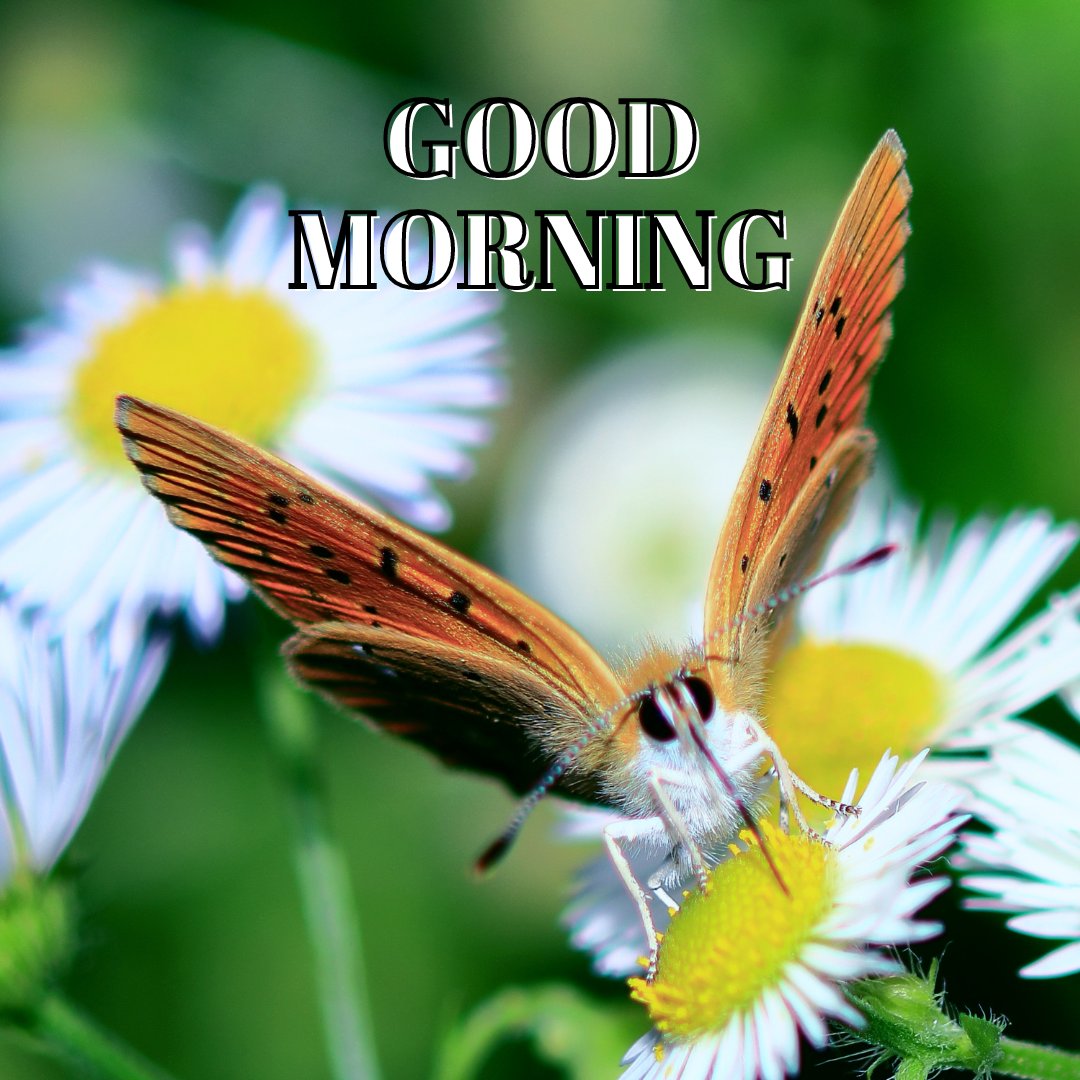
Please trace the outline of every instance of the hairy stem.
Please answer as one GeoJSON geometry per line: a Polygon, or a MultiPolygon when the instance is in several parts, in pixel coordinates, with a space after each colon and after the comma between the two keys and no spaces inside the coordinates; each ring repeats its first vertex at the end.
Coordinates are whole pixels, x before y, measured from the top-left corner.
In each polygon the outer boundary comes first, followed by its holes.
{"type": "Polygon", "coordinates": [[[1000,1042],[1000,1055],[993,1065],[992,1070],[995,1074],[1021,1078],[1025,1080],[1080,1080],[1080,1055],[1055,1048],[1003,1037],[1000,1042]]]}

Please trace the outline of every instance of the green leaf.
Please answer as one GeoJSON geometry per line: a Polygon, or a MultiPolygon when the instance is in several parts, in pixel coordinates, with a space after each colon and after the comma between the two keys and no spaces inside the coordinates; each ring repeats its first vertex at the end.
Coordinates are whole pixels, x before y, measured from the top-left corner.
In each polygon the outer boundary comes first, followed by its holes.
{"type": "Polygon", "coordinates": [[[897,1069],[895,1075],[896,1080],[927,1080],[929,1073],[929,1066],[925,1063],[912,1058],[902,1060],[897,1069]]]}
{"type": "Polygon", "coordinates": [[[540,1060],[560,1068],[572,1080],[594,1080],[615,1076],[622,1056],[640,1033],[640,1014],[624,1006],[599,1004],[566,985],[552,985],[529,988],[508,988],[483,1003],[459,1023],[444,1038],[434,1072],[435,1080],[472,1080],[498,1045],[511,1038],[529,1038],[540,1060]]]}
{"type": "Polygon", "coordinates": [[[961,1013],[958,1017],[958,1021],[970,1044],[970,1051],[965,1064],[978,1076],[988,1076],[1001,1055],[1002,1025],[989,1020],[966,1013],[961,1013]]]}

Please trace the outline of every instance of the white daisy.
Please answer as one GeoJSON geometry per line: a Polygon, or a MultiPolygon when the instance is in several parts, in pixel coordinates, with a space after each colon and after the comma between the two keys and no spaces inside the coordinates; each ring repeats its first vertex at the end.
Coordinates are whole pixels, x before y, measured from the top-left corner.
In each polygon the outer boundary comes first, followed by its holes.
{"type": "Polygon", "coordinates": [[[57,633],[41,617],[17,612],[6,604],[0,604],[0,890],[23,865],[43,874],[56,862],[81,822],[116,751],[156,685],[167,656],[167,641],[159,635],[145,639],[136,627],[119,634],[113,628],[57,633]],[[126,637],[127,647],[117,644],[126,637]]]}
{"type": "MultiPolygon", "coordinates": [[[[929,744],[935,751],[981,751],[1013,733],[1016,716],[1080,675],[1080,589],[1051,602],[1048,608],[1011,633],[1001,636],[1032,595],[1072,550],[1080,533],[1073,524],[1055,525],[1045,513],[1018,513],[997,521],[980,518],[958,528],[940,517],[931,522],[924,539],[918,539],[918,514],[908,507],[883,511],[862,507],[834,545],[827,562],[834,566],[889,539],[899,545],[898,553],[882,565],[828,583],[805,596],[796,619],[802,636],[778,658],[768,686],[762,715],[793,769],[820,792],[835,793],[852,764],[867,771],[887,746],[906,756],[929,744]]],[[[927,766],[959,780],[969,765],[939,758],[927,766]]]]}
{"type": "Polygon", "coordinates": [[[1022,977],[1045,978],[1080,972],[1080,748],[1060,738],[1032,727],[993,748],[989,765],[973,778],[974,795],[972,808],[993,831],[964,833],[964,848],[957,862],[966,868],[981,871],[962,878],[962,884],[986,896],[965,901],[968,908],[1018,913],[1006,925],[1020,933],[1067,942],[1020,970],[1022,977]]]}
{"type": "MultiPolygon", "coordinates": [[[[913,754],[925,739],[936,749],[976,749],[1026,729],[1012,717],[1080,674],[1080,627],[1074,614],[1080,591],[1054,603],[1014,634],[987,648],[1074,545],[1078,531],[1072,526],[1053,526],[1045,514],[1017,515],[995,525],[979,520],[955,531],[940,520],[923,543],[915,542],[918,515],[910,509],[871,511],[863,506],[833,547],[826,565],[837,565],[890,539],[902,546],[886,563],[828,583],[806,595],[797,618],[803,635],[778,657],[767,686],[763,714],[789,765],[822,794],[838,797],[852,763],[868,775],[889,743],[913,754]]],[[[628,975],[647,947],[632,902],[603,858],[583,871],[566,916],[573,944],[590,953],[599,974],[628,975]]],[[[944,758],[928,762],[923,769],[964,783],[964,790],[977,789],[983,763],[944,758]]],[[[658,866],[642,854],[629,852],[638,881],[645,881],[658,866]]],[[[654,923],[662,930],[668,917],[662,903],[650,900],[654,923]]],[[[820,823],[821,809],[804,802],[806,815],[820,823]]],[[[590,834],[595,841],[607,819],[596,817],[590,834]]],[[[570,834],[585,835],[588,830],[572,823],[570,834]]]]}
{"type": "Polygon", "coordinates": [[[342,488],[360,493],[427,529],[446,526],[449,508],[432,487],[432,477],[463,476],[470,466],[465,449],[486,439],[487,425],[470,412],[497,402],[502,386],[490,359],[500,335],[490,319],[497,302],[490,296],[445,288],[429,292],[402,291],[381,280],[378,290],[289,290],[293,256],[291,223],[279,192],[259,189],[242,202],[218,245],[194,228],[180,235],[163,280],[103,263],[61,294],[48,320],[30,329],[23,343],[0,356],[0,588],[27,603],[44,604],[89,626],[114,604],[186,613],[195,632],[208,639],[220,629],[225,598],[241,594],[240,581],[213,563],[195,540],[168,525],[162,507],[143,492],[136,473],[124,459],[112,421],[114,396],[129,393],[180,409],[268,447],[342,488]]]}
{"type": "MultiPolygon", "coordinates": [[[[912,782],[923,754],[898,770],[898,759],[887,754],[874,772],[859,803],[861,816],[844,818],[825,831],[828,847],[802,833],[786,834],[767,821],[760,826],[775,872],[748,831],[711,873],[708,891],[688,894],[670,922],[659,949],[655,977],[630,980],[634,997],[647,1006],[654,1026],[624,1057],[625,1078],[779,1078],[798,1069],[800,1032],[817,1048],[827,1042],[829,1017],[857,1027],[862,1019],[839,989],[848,981],[900,970],[897,963],[878,949],[934,936],[940,926],[916,919],[917,912],[949,884],[941,879],[910,880],[917,869],[947,848],[962,820],[951,816],[959,795],[947,786],[912,782]]],[[[844,799],[853,798],[856,778],[852,774],[844,799]]]]}

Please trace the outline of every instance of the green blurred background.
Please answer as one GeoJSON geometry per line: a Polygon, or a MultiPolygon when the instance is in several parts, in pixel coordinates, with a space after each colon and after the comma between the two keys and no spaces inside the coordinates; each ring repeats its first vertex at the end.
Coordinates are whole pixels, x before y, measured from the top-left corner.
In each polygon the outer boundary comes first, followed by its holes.
{"type": "MultiPolygon", "coordinates": [[[[927,505],[961,513],[1047,505],[1059,516],[1080,516],[1078,243],[1080,14],[1067,0],[809,4],[801,0],[699,4],[550,2],[303,6],[272,0],[186,5],[157,2],[5,5],[0,40],[0,328],[4,342],[41,310],[43,292],[94,255],[157,267],[170,225],[191,216],[218,227],[245,185],[262,179],[282,184],[293,204],[385,208],[587,209],[634,205],[728,214],[752,205],[784,208],[794,257],[791,293],[752,295],[720,283],[707,295],[673,284],[665,294],[585,294],[569,289],[508,297],[504,311],[513,394],[472,482],[448,493],[459,515],[451,540],[487,559],[503,464],[535,413],[601,354],[655,334],[738,332],[778,358],[822,242],[858,167],[887,126],[902,134],[915,190],[907,284],[896,309],[896,338],[870,408],[904,487],[927,505]],[[563,96],[666,96],[687,104],[700,124],[701,150],[696,166],[679,180],[633,186],[611,179],[573,184],[538,166],[523,180],[496,184],[461,170],[455,182],[418,184],[391,170],[382,153],[382,123],[395,102],[414,95],[450,96],[459,115],[485,95],[517,96],[539,115],[563,96]]],[[[204,654],[181,642],[155,700],[122,752],[73,848],[85,935],[68,987],[79,1002],[180,1078],[289,1080],[327,1076],[280,791],[255,712],[245,641],[252,614],[237,613],[222,646],[204,654]]],[[[619,1002],[621,987],[592,978],[556,923],[576,854],[551,842],[552,807],[543,809],[506,865],[487,883],[473,880],[470,860],[503,823],[511,802],[494,784],[457,775],[326,711],[322,749],[332,816],[347,853],[364,922],[367,974],[387,1077],[424,1077],[435,1039],[456,1017],[500,986],[570,980],[598,998],[619,1002]]],[[[1010,1016],[1019,1037],[1075,1042],[1076,980],[1023,984],[1013,973],[1039,946],[1005,933],[992,915],[951,919],[944,976],[956,1001],[1010,1016]]],[[[44,1080],[66,1074],[8,1039],[0,1040],[0,1076],[44,1080]]],[[[550,1075],[521,1049],[491,1065],[490,1075],[550,1075]]],[[[1076,580],[1075,558],[1058,581],[1076,580]]]]}

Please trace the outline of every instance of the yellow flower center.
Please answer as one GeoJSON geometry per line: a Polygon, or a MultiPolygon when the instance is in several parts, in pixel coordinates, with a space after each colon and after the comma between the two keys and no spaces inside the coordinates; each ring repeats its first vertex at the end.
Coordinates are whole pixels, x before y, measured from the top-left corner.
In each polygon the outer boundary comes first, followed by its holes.
{"type": "Polygon", "coordinates": [[[852,767],[858,767],[864,784],[888,748],[905,758],[925,747],[945,716],[945,687],[939,676],[921,660],[886,647],[864,644],[829,643],[801,640],[782,655],[770,679],[764,709],[767,726],[792,769],[821,794],[839,798],[852,767]]]}
{"type": "Polygon", "coordinates": [[[219,281],[203,285],[181,286],[166,294],[145,299],[125,322],[103,329],[93,341],[90,354],[76,369],[67,417],[81,447],[94,465],[129,470],[113,422],[114,398],[123,392],[174,408],[225,428],[255,443],[266,442],[279,432],[314,381],[317,366],[314,343],[285,306],[263,291],[234,289],[219,281]]]}
{"type": "Polygon", "coordinates": [[[835,851],[801,833],[789,835],[765,819],[758,823],[770,856],[786,888],[786,893],[748,830],[741,837],[748,848],[733,848],[733,855],[712,870],[707,891],[688,896],[663,936],[654,980],[631,979],[632,997],[646,1005],[656,1029],[675,1038],[689,1038],[722,1030],[730,1019],[751,1007],[766,989],[780,984],[785,966],[798,959],[827,911],[835,893],[835,851]]]}

